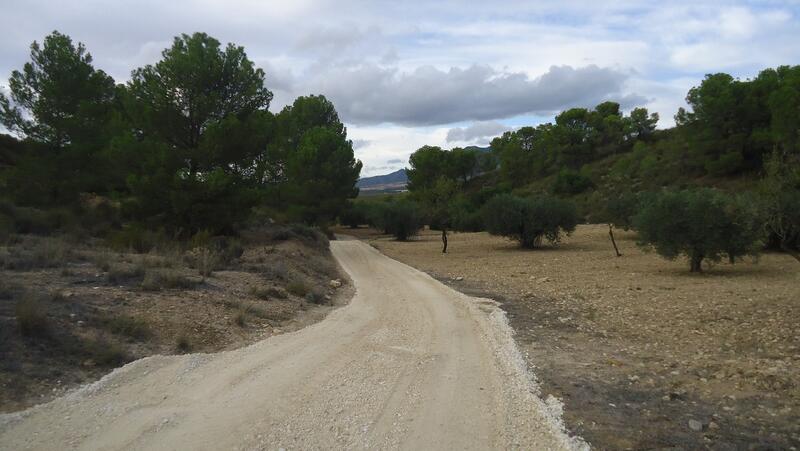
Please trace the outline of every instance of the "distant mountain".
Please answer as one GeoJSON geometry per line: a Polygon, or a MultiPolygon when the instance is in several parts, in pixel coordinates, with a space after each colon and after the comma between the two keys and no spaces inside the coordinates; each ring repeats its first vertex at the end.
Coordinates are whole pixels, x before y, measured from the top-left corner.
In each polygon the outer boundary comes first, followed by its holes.
{"type": "Polygon", "coordinates": [[[474,146],[468,146],[463,149],[468,150],[473,150],[482,153],[490,152],[492,147],[488,146],[484,147],[474,146]]]}
{"type": "MultiPolygon", "coordinates": [[[[369,177],[360,178],[356,185],[362,192],[369,192],[373,193],[382,192],[399,192],[405,190],[408,182],[407,175],[404,168],[388,174],[369,177]]],[[[491,147],[468,146],[464,150],[473,150],[479,153],[491,152],[491,147]]]]}
{"type": "Polygon", "coordinates": [[[388,174],[362,178],[358,180],[356,186],[363,191],[400,191],[404,190],[407,184],[408,180],[405,169],[401,169],[388,174]]]}

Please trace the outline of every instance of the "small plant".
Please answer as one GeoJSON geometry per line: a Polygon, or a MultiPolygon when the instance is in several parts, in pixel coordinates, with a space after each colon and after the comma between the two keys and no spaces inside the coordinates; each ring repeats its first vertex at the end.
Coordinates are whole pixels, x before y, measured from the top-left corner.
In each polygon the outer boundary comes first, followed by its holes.
{"type": "Polygon", "coordinates": [[[141,284],[141,288],[147,291],[159,291],[163,289],[189,289],[194,287],[195,282],[177,272],[172,270],[157,269],[155,270],[149,270],[145,273],[144,278],[141,284]]]}
{"type": "Polygon", "coordinates": [[[115,334],[124,335],[136,339],[143,339],[151,335],[151,331],[147,322],[139,318],[128,316],[117,316],[107,322],[108,329],[115,334]]]}
{"type": "Polygon", "coordinates": [[[239,327],[243,327],[247,325],[247,307],[243,307],[237,311],[233,318],[233,322],[239,327]]]}
{"type": "Polygon", "coordinates": [[[287,285],[286,290],[291,294],[300,297],[304,297],[309,291],[307,285],[303,282],[299,280],[294,280],[287,285]]]}
{"type": "Polygon", "coordinates": [[[210,277],[214,270],[218,269],[221,261],[221,257],[220,253],[207,247],[193,249],[189,254],[189,258],[193,267],[197,269],[200,275],[204,277],[210,277]]]}
{"type": "Polygon", "coordinates": [[[93,260],[95,265],[102,271],[106,272],[110,271],[112,264],[112,254],[107,250],[103,250],[95,254],[93,260]]]}
{"type": "Polygon", "coordinates": [[[278,299],[287,299],[287,293],[283,290],[273,287],[261,288],[263,287],[251,287],[249,293],[253,296],[263,300],[278,299]]]}
{"type": "Polygon", "coordinates": [[[305,300],[313,304],[325,304],[326,302],[325,295],[321,291],[317,290],[310,290],[305,296],[305,300]]]}
{"type": "Polygon", "coordinates": [[[17,303],[15,307],[15,313],[19,330],[22,335],[33,337],[43,337],[48,335],[49,329],[49,323],[43,303],[40,298],[30,293],[26,293],[17,303]]]}
{"type": "Polygon", "coordinates": [[[123,348],[117,344],[105,339],[101,338],[87,342],[86,348],[97,365],[104,366],[117,366],[129,360],[128,356],[123,348]]]}
{"type": "Polygon", "coordinates": [[[191,351],[192,347],[191,341],[187,335],[182,333],[176,337],[176,350],[182,353],[186,353],[191,351]]]}
{"type": "Polygon", "coordinates": [[[145,276],[146,271],[144,266],[140,264],[131,266],[130,265],[114,264],[109,269],[106,275],[106,278],[109,283],[116,285],[120,285],[133,279],[139,279],[145,276]]]}

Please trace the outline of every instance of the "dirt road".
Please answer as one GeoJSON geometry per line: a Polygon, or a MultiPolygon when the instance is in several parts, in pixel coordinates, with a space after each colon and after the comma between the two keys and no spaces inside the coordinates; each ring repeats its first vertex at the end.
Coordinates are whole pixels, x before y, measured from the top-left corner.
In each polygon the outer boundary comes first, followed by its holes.
{"type": "Polygon", "coordinates": [[[512,339],[504,315],[491,301],[469,298],[450,289],[421,272],[392,260],[360,241],[339,241],[332,243],[333,254],[353,280],[357,293],[350,304],[331,313],[325,320],[296,332],[277,336],[238,350],[224,353],[149,357],[124,366],[97,382],[54,401],[17,414],[0,416],[0,449],[349,449],[357,448],[400,449],[572,449],[586,446],[562,432],[559,403],[538,399],[536,388],[512,339]]]}

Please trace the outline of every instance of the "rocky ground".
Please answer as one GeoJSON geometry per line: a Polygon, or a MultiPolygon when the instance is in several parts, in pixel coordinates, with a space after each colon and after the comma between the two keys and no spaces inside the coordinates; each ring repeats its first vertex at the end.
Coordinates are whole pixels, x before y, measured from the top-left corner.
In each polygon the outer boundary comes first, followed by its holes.
{"type": "Polygon", "coordinates": [[[117,366],[148,355],[216,351],[234,349],[272,335],[296,329],[320,319],[337,303],[345,302],[349,289],[330,253],[326,237],[307,228],[275,225],[247,232],[233,242],[173,245],[168,243],[146,254],[113,250],[98,240],[78,240],[68,237],[14,236],[0,247],[0,412],[9,412],[44,402],[74,387],[99,378],[117,366]]]}
{"type": "Polygon", "coordinates": [[[667,261],[636,247],[634,233],[616,232],[623,257],[614,257],[606,226],[581,226],[560,245],[526,252],[507,240],[482,233],[451,234],[448,255],[441,254],[440,233],[427,231],[413,241],[401,243],[366,229],[341,231],[359,236],[390,256],[425,271],[466,293],[484,295],[502,301],[519,343],[546,392],[564,400],[567,426],[598,449],[795,449],[800,447],[800,314],[800,264],[786,255],[766,254],[758,260],[713,265],[700,275],[690,274],[685,261],[667,261]]]}

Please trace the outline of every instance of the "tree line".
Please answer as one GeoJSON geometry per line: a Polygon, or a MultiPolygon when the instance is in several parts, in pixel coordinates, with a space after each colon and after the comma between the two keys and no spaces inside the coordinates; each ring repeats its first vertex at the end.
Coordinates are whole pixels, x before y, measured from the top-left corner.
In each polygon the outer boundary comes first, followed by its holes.
{"type": "Polygon", "coordinates": [[[205,33],[181,34],[161,55],[159,62],[133,70],[127,83],[117,83],[103,71],[94,67],[86,46],[57,31],[30,46],[30,61],[10,75],[8,95],[0,93],[0,123],[17,137],[0,134],[0,183],[5,209],[30,208],[49,210],[73,209],[85,217],[88,197],[102,200],[107,218],[117,229],[125,224],[148,229],[161,229],[173,237],[188,237],[201,231],[214,234],[232,233],[251,218],[285,220],[327,226],[358,191],[355,187],[362,165],[354,157],[352,143],[332,103],[323,96],[302,96],[276,114],[268,110],[274,94],[265,86],[265,73],[250,60],[242,46],[221,43],[205,33]]]}
{"type": "Polygon", "coordinates": [[[376,224],[388,232],[385,210],[395,210],[415,232],[424,222],[441,231],[445,252],[447,231],[486,231],[515,239],[525,247],[537,247],[545,240],[556,243],[580,221],[608,223],[613,241],[613,226],[638,230],[640,243],[669,258],[687,255],[691,271],[700,271],[702,262],[755,254],[765,247],[782,250],[800,259],[800,65],[765,70],[752,80],[738,80],[726,74],[710,74],[686,96],[690,108],[678,110],[674,128],[657,130],[658,115],[637,107],[625,116],[617,102],[604,102],[593,108],[573,108],[556,115],[554,122],[510,131],[492,140],[489,153],[477,148],[447,150],[425,145],[409,157],[407,198],[397,201],[356,203],[347,214],[376,224]]]}

